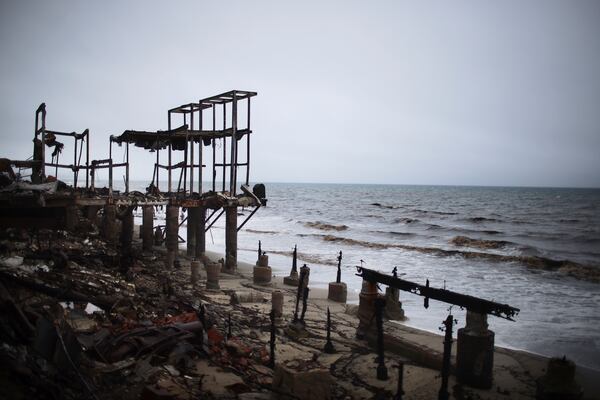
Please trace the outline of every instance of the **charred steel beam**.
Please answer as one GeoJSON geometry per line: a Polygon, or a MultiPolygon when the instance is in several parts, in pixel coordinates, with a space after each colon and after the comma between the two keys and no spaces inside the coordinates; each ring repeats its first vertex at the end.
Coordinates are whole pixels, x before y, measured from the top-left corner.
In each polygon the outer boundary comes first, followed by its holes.
{"type": "Polygon", "coordinates": [[[383,284],[395,288],[432,299],[441,301],[459,306],[480,314],[489,314],[509,320],[514,321],[513,317],[519,313],[520,309],[511,306],[483,299],[476,297],[455,292],[449,290],[430,287],[387,275],[373,270],[357,266],[358,273],[357,275],[370,282],[383,284]]]}

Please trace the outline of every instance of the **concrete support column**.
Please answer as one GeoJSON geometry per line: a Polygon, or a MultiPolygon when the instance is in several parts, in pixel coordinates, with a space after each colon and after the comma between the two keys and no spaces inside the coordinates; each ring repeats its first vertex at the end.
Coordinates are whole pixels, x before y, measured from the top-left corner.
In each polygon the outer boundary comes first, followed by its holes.
{"type": "Polygon", "coordinates": [[[402,304],[399,298],[399,289],[391,287],[387,287],[385,295],[386,300],[385,313],[386,318],[393,320],[404,320],[406,319],[404,311],[402,308],[402,304]]]}
{"type": "Polygon", "coordinates": [[[226,218],[225,223],[225,248],[226,252],[225,263],[225,270],[228,272],[232,272],[236,270],[237,264],[237,207],[233,206],[234,207],[225,207],[225,214],[226,218]]]}
{"type": "Polygon", "coordinates": [[[167,250],[176,251],[178,250],[178,238],[179,222],[178,218],[179,214],[179,207],[175,206],[169,205],[166,211],[166,246],[167,250]]]}
{"type": "Polygon", "coordinates": [[[116,206],[113,204],[107,204],[104,206],[103,225],[102,223],[103,228],[102,231],[104,239],[111,245],[116,245],[117,236],[117,220],[116,206]]]}
{"type": "Polygon", "coordinates": [[[67,231],[71,231],[75,229],[79,222],[79,210],[77,206],[75,205],[69,205],[65,207],[65,228],[67,231]]]}
{"type": "Polygon", "coordinates": [[[274,313],[275,318],[281,318],[283,314],[283,307],[284,297],[283,292],[279,290],[276,290],[272,292],[272,309],[274,313]]]}
{"type": "Polygon", "coordinates": [[[190,207],[187,211],[188,212],[187,221],[187,231],[186,248],[186,252],[187,256],[192,257],[195,255],[195,249],[197,226],[197,222],[198,208],[194,208],[190,207]]]}
{"type": "Polygon", "coordinates": [[[133,237],[134,227],[134,218],[132,210],[128,209],[121,217],[122,222],[121,227],[120,240],[122,253],[123,252],[128,254],[131,253],[131,249],[133,237]]]}
{"type": "Polygon", "coordinates": [[[178,252],[178,238],[179,222],[178,218],[179,214],[179,206],[168,205],[166,213],[166,237],[167,259],[168,268],[172,268],[178,252]]]}
{"type": "Polygon", "coordinates": [[[86,206],[84,212],[85,218],[89,220],[92,224],[97,225],[98,225],[98,217],[97,219],[99,207],[97,206],[86,206]]]}
{"type": "Polygon", "coordinates": [[[359,306],[358,311],[359,325],[356,334],[357,338],[362,339],[366,336],[369,331],[375,331],[375,321],[374,317],[375,313],[375,301],[378,296],[377,284],[364,280],[363,281],[362,289],[359,295],[359,306]]]}
{"type": "Polygon", "coordinates": [[[460,382],[476,388],[488,389],[492,387],[493,373],[494,337],[494,333],[488,329],[487,319],[487,315],[477,313],[467,310],[466,318],[467,320],[466,327],[459,329],[457,333],[457,350],[456,361],[457,377],[460,382]]]}
{"type": "Polygon", "coordinates": [[[205,222],[206,218],[206,207],[198,207],[196,213],[197,211],[196,222],[196,227],[195,254],[195,258],[199,259],[203,256],[206,250],[205,222]]]}
{"type": "Polygon", "coordinates": [[[141,226],[142,238],[142,242],[143,250],[148,251],[152,251],[154,238],[153,224],[154,214],[154,206],[143,206],[142,227],[141,226]]]}
{"type": "Polygon", "coordinates": [[[266,285],[271,283],[272,270],[268,263],[268,255],[261,255],[258,262],[256,264],[253,269],[253,283],[261,285],[266,285]]]}

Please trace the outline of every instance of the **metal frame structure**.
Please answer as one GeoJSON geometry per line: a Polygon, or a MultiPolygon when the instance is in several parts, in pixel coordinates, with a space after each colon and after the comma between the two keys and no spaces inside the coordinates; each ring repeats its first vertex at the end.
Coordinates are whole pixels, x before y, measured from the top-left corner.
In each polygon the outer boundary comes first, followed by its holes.
{"type": "Polygon", "coordinates": [[[86,171],[86,183],[85,188],[89,187],[89,172],[90,167],[89,152],[89,130],[85,129],[82,133],[53,131],[46,128],[46,106],[43,102],[37,109],[35,113],[35,121],[34,142],[40,140],[40,150],[39,159],[36,159],[34,150],[34,160],[28,165],[27,162],[17,162],[21,167],[30,166],[34,171],[38,169],[38,173],[32,173],[32,180],[43,180],[46,176],[46,167],[55,167],[55,176],[58,175],[58,168],[72,169],[73,173],[73,186],[77,188],[79,173],[82,169],[86,171]],[[50,137],[56,138],[58,136],[72,137],[75,140],[74,145],[74,153],[73,164],[58,164],[58,156],[62,150],[62,143],[54,141],[55,146],[61,146],[57,151],[56,162],[53,160],[49,163],[46,162],[46,146],[49,146],[48,139],[50,137]],[[85,166],[81,166],[81,159],[83,152],[83,146],[84,142],[86,146],[85,153],[86,155],[85,166]]]}

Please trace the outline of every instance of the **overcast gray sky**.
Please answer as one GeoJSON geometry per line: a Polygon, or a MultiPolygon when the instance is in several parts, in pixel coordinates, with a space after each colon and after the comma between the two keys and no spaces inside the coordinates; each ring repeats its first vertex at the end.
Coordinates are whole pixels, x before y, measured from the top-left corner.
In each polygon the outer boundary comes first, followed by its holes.
{"type": "MultiPolygon", "coordinates": [[[[40,102],[47,102],[49,128],[59,130],[91,130],[93,158],[105,158],[108,152],[108,136],[127,129],[166,130],[166,109],[231,89],[258,91],[253,106],[253,164],[250,176],[256,181],[555,186],[600,186],[600,2],[596,1],[295,1],[164,1],[0,1],[0,113],[1,157],[24,158],[31,156],[34,112],[40,102]]],[[[132,178],[151,179],[152,161],[134,149],[132,178]]]]}

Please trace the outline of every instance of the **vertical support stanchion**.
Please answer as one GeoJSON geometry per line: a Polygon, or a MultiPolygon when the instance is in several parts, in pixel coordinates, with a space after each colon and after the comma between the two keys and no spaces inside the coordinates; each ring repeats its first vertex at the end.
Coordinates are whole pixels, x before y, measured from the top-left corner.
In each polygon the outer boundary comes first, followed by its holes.
{"type": "Polygon", "coordinates": [[[205,234],[206,212],[206,207],[197,207],[196,230],[195,253],[195,258],[199,259],[203,256],[206,250],[206,238],[205,234]]]}
{"type": "Polygon", "coordinates": [[[403,382],[404,364],[401,360],[397,366],[398,370],[398,383],[396,395],[394,396],[393,400],[402,400],[404,394],[403,387],[403,382]]]}
{"type": "Polygon", "coordinates": [[[450,363],[452,343],[453,317],[450,313],[443,323],[445,332],[444,345],[443,359],[441,375],[442,381],[438,396],[438,400],[449,400],[448,383],[450,371],[450,363]]]}
{"type": "Polygon", "coordinates": [[[375,300],[376,326],[377,326],[377,347],[378,355],[377,378],[379,380],[387,380],[388,378],[387,367],[385,366],[384,353],[383,325],[383,312],[385,305],[385,299],[381,297],[377,297],[375,300]]]}
{"type": "Polygon", "coordinates": [[[143,217],[142,215],[142,244],[143,250],[148,251],[152,251],[153,245],[153,226],[154,210],[153,206],[145,205],[142,208],[143,217]]]}
{"type": "Polygon", "coordinates": [[[226,237],[225,246],[226,254],[225,267],[227,271],[231,272],[235,271],[237,264],[237,206],[225,206],[225,215],[226,219],[225,224],[226,231],[225,233],[226,237]]]}
{"type": "Polygon", "coordinates": [[[276,319],[274,310],[271,310],[270,314],[270,351],[269,364],[268,364],[270,368],[274,368],[275,366],[275,348],[276,334],[275,319],[276,319]]]}
{"type": "Polygon", "coordinates": [[[330,354],[331,354],[335,353],[335,349],[332,342],[331,341],[331,323],[330,310],[328,306],[327,311],[327,319],[326,334],[327,332],[326,339],[326,343],[324,347],[324,352],[330,354]]]}

